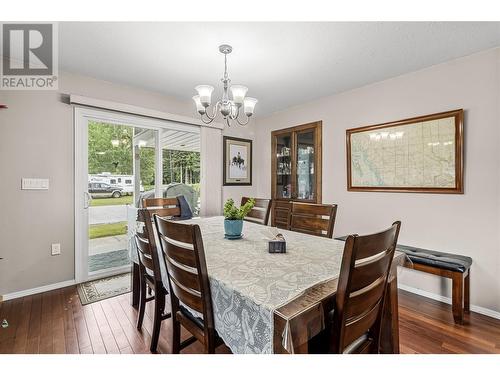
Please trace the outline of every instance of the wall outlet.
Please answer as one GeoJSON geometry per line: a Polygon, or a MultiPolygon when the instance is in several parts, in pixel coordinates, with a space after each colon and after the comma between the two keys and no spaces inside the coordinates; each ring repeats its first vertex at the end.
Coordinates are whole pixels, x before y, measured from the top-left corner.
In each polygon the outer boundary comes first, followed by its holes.
{"type": "Polygon", "coordinates": [[[58,243],[56,243],[51,245],[51,255],[60,255],[61,253],[61,245],[58,243]]]}

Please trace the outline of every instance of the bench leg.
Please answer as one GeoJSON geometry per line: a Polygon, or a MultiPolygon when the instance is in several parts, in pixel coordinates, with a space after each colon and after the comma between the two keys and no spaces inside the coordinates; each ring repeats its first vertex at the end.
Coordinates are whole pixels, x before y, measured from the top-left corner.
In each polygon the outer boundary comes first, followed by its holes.
{"type": "Polygon", "coordinates": [[[467,272],[467,274],[464,280],[464,311],[468,313],[470,312],[470,268],[467,272]]]}
{"type": "Polygon", "coordinates": [[[454,320],[456,324],[463,324],[464,308],[464,279],[463,274],[458,272],[454,272],[452,278],[452,308],[454,320]]]}

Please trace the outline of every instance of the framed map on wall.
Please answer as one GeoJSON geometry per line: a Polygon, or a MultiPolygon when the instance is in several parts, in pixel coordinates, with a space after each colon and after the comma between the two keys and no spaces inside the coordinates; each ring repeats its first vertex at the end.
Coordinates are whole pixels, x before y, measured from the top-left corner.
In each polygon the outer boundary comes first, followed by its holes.
{"type": "Polygon", "coordinates": [[[419,192],[426,193],[448,193],[463,194],[463,109],[451,111],[392,122],[350,129],[346,129],[347,171],[347,183],[348,191],[419,192]]]}

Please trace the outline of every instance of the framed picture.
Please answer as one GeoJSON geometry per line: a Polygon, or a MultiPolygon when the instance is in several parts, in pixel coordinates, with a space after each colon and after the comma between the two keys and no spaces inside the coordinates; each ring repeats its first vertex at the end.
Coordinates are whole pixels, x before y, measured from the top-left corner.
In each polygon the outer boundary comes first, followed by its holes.
{"type": "Polygon", "coordinates": [[[440,193],[462,194],[464,189],[463,180],[463,109],[418,117],[393,122],[350,129],[346,129],[347,173],[347,185],[348,191],[370,191],[440,193]]]}
{"type": "Polygon", "coordinates": [[[224,136],[223,139],[223,186],[232,185],[236,186],[239,185],[252,185],[252,140],[243,139],[224,136]]]}

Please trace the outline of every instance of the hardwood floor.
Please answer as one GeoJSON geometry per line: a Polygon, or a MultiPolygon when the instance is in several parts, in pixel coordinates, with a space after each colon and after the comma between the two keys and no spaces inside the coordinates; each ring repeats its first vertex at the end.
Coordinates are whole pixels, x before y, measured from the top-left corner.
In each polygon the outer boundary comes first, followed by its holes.
{"type": "MultiPolygon", "coordinates": [[[[137,312],[130,304],[130,295],[128,294],[88,305],[82,307],[75,286],[0,303],[0,319],[8,319],[9,328],[0,328],[0,353],[121,353],[125,354],[140,353],[149,353],[149,346],[153,312],[152,303],[148,304],[142,332],[135,328],[137,312]]],[[[452,317],[451,306],[400,290],[399,295],[400,329],[400,347],[402,353],[500,353],[500,320],[473,313],[467,316],[463,326],[455,325],[452,317]]],[[[170,337],[171,321],[168,319],[163,322],[159,343],[159,353],[170,353],[170,337]]],[[[201,343],[197,342],[184,350],[185,353],[199,353],[202,349],[201,343]]],[[[218,348],[217,353],[228,353],[229,349],[223,346],[218,348]]],[[[183,338],[187,338],[187,333],[183,332],[183,338]]]]}

